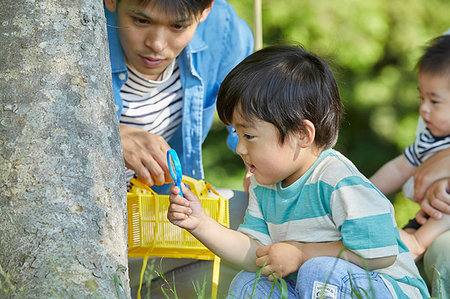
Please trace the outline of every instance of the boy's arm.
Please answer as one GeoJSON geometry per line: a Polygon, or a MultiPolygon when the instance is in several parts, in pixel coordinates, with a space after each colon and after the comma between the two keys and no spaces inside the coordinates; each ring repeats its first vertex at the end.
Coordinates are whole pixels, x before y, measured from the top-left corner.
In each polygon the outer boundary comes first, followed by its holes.
{"type": "Polygon", "coordinates": [[[397,190],[406,182],[408,178],[412,176],[414,171],[414,167],[407,161],[404,155],[401,155],[390,161],[381,167],[370,179],[370,180],[382,193],[386,195],[391,193],[397,190]]]}
{"type": "Polygon", "coordinates": [[[439,235],[449,230],[450,230],[450,215],[444,214],[440,220],[438,220],[431,218],[423,225],[417,230],[412,233],[410,233],[405,230],[400,230],[400,236],[402,240],[408,248],[416,262],[420,259],[431,244],[439,235]]]}
{"type": "Polygon", "coordinates": [[[346,260],[367,270],[371,270],[388,267],[395,262],[397,256],[391,256],[379,258],[367,259],[363,259],[353,252],[345,248],[342,241],[319,243],[305,243],[293,241],[287,241],[264,246],[260,248],[256,251],[257,257],[256,264],[260,267],[264,267],[262,274],[267,275],[269,280],[274,280],[270,274],[273,273],[277,278],[286,276],[297,271],[307,260],[317,257],[325,256],[332,257],[337,257],[346,260]]]}
{"type": "Polygon", "coordinates": [[[198,197],[189,190],[186,186],[182,185],[184,197],[179,196],[179,189],[174,184],[170,189],[171,193],[170,198],[170,204],[168,212],[168,219],[174,224],[188,231],[210,250],[218,256],[249,271],[255,272],[259,269],[256,265],[256,249],[262,245],[257,241],[240,232],[229,229],[223,226],[208,215],[205,212],[198,197]]]}

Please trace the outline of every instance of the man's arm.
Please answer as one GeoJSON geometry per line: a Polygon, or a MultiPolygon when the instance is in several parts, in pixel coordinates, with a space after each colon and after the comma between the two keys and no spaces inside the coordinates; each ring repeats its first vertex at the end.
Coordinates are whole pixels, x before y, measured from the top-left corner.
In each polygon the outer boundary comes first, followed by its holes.
{"type": "Polygon", "coordinates": [[[427,215],[437,220],[442,218],[443,214],[450,215],[450,178],[444,178],[434,182],[427,190],[425,194],[424,198],[421,203],[421,209],[416,215],[416,219],[420,224],[424,224],[427,220],[427,215]]]}
{"type": "Polygon", "coordinates": [[[386,195],[396,191],[406,182],[408,178],[412,176],[414,168],[406,159],[403,154],[390,161],[381,167],[370,179],[370,180],[382,193],[386,195]]]}
{"type": "Polygon", "coordinates": [[[448,148],[439,152],[428,159],[426,161],[416,168],[413,174],[414,176],[414,184],[415,188],[414,201],[420,203],[423,201],[425,194],[427,190],[431,185],[434,181],[444,178],[450,178],[450,148],[448,148]]]}

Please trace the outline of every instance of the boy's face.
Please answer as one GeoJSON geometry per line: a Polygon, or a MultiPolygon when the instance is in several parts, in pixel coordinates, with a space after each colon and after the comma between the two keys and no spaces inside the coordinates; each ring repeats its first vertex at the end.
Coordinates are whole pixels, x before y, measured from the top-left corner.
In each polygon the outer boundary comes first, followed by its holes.
{"type": "Polygon", "coordinates": [[[191,40],[199,23],[205,20],[211,8],[211,6],[197,16],[193,16],[188,19],[177,19],[169,14],[165,13],[155,6],[150,5],[144,6],[137,0],[105,0],[107,9],[116,13],[119,37],[127,62],[132,68],[145,78],[151,80],[157,80],[162,74],[166,68],[181,52],[191,40]]]}
{"type": "Polygon", "coordinates": [[[241,157],[251,173],[255,176],[256,181],[264,186],[281,182],[283,187],[289,186],[304,174],[313,162],[302,152],[301,141],[291,136],[287,137],[282,145],[280,142],[278,129],[272,124],[261,120],[255,119],[251,122],[247,122],[236,109],[233,114],[232,125],[236,130],[239,140],[236,151],[241,157]]]}
{"type": "Polygon", "coordinates": [[[420,114],[424,121],[427,127],[434,136],[439,137],[450,135],[450,76],[438,75],[425,72],[419,72],[418,77],[418,87],[421,99],[420,114]]]}

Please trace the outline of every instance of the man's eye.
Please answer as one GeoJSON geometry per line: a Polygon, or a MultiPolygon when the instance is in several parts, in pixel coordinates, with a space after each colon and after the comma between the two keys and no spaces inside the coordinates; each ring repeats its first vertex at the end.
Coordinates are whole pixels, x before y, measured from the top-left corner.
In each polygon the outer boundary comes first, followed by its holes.
{"type": "Polygon", "coordinates": [[[187,28],[187,25],[178,24],[174,24],[173,26],[172,24],[172,28],[177,31],[182,31],[187,28]]]}
{"type": "Polygon", "coordinates": [[[145,19],[137,17],[133,17],[133,20],[136,24],[141,25],[145,25],[149,24],[149,21],[145,19]]]}

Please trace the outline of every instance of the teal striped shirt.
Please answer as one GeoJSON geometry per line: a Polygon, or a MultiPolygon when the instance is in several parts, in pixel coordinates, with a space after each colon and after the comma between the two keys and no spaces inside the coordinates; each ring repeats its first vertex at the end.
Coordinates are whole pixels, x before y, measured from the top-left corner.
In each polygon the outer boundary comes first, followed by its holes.
{"type": "Polygon", "coordinates": [[[387,198],[365,177],[357,169],[346,157],[331,148],[322,152],[317,160],[305,174],[290,186],[283,188],[280,183],[272,185],[259,185],[252,176],[249,203],[244,223],[237,229],[266,245],[284,241],[319,242],[342,241],[347,248],[364,258],[378,258],[397,255],[395,263],[387,268],[376,270],[383,278],[394,298],[428,298],[429,294],[425,283],[420,276],[411,254],[401,240],[395,220],[393,207],[387,198]]]}

